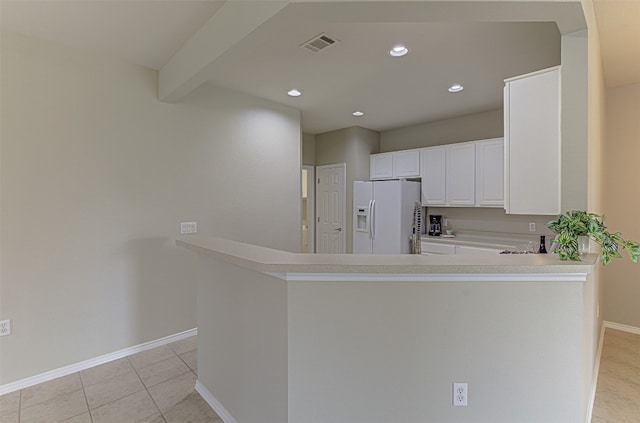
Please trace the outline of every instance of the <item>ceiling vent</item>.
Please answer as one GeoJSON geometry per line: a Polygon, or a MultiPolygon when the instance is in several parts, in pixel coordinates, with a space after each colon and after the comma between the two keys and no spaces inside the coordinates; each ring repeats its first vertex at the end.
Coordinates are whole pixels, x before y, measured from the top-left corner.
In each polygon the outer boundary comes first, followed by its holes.
{"type": "Polygon", "coordinates": [[[317,53],[322,50],[336,43],[338,40],[329,36],[325,33],[321,33],[315,37],[300,46],[313,53],[317,53]]]}

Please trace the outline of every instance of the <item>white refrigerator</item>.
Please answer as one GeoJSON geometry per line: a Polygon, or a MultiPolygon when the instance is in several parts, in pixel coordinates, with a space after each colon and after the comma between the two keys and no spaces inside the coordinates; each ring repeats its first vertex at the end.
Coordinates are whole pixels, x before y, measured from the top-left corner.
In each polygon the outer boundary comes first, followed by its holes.
{"type": "Polygon", "coordinates": [[[420,182],[400,180],[391,180],[387,181],[354,181],[353,199],[354,203],[353,226],[353,254],[410,254],[410,238],[412,233],[413,217],[415,202],[420,202],[420,182]]]}

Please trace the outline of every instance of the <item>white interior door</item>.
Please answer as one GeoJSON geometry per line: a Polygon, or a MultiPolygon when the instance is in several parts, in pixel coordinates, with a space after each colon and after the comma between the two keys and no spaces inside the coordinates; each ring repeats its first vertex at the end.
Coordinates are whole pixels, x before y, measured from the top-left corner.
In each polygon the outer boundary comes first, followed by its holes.
{"type": "Polygon", "coordinates": [[[315,213],[315,174],[314,167],[304,165],[301,174],[302,179],[301,183],[302,191],[302,253],[315,253],[315,221],[314,217],[315,213]]]}
{"type": "Polygon", "coordinates": [[[332,165],[320,166],[316,168],[317,191],[316,200],[317,243],[316,248],[316,253],[325,253],[340,254],[345,253],[346,247],[346,222],[345,218],[346,192],[346,163],[332,165]]]}

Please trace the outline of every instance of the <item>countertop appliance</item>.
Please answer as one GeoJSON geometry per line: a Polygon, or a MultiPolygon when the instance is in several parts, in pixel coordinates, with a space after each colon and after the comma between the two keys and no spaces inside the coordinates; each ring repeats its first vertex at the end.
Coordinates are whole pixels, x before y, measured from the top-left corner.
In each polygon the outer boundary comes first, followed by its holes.
{"type": "Polygon", "coordinates": [[[442,216],[440,215],[429,215],[429,226],[428,235],[431,236],[440,236],[442,233],[442,216]]]}
{"type": "Polygon", "coordinates": [[[353,254],[410,254],[410,241],[412,233],[414,206],[415,202],[420,200],[420,182],[400,180],[391,180],[387,181],[358,181],[354,182],[353,198],[354,202],[353,229],[353,254]]]}

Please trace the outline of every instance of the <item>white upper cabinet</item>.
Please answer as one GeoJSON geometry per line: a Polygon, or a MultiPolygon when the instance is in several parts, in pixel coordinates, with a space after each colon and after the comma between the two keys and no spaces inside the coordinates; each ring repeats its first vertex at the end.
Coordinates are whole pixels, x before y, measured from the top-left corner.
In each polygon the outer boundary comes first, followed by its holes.
{"type": "Polygon", "coordinates": [[[485,207],[503,207],[504,201],[504,142],[502,138],[424,148],[421,152],[422,202],[423,206],[485,207]]]}
{"type": "Polygon", "coordinates": [[[382,153],[380,154],[374,154],[370,156],[370,180],[383,179],[393,179],[393,153],[382,153]]]}
{"type": "Polygon", "coordinates": [[[505,207],[508,214],[529,214],[552,215],[560,213],[561,204],[561,154],[560,101],[561,97],[560,86],[560,67],[553,68],[506,80],[504,93],[505,107],[505,207]]]}
{"type": "Polygon", "coordinates": [[[394,178],[414,178],[420,177],[420,150],[406,150],[402,151],[393,152],[393,172],[394,178]]]}
{"type": "Polygon", "coordinates": [[[370,155],[370,180],[389,179],[414,178],[420,178],[420,150],[416,149],[376,154],[370,155]]]}
{"type": "Polygon", "coordinates": [[[447,205],[446,192],[446,182],[447,146],[441,146],[437,147],[432,147],[421,149],[421,175],[422,179],[421,186],[422,191],[421,195],[422,199],[422,205],[427,206],[442,206],[447,205]]]}
{"type": "Polygon", "coordinates": [[[476,142],[476,205],[483,207],[504,207],[504,138],[495,138],[490,140],[476,142]]]}
{"type": "Polygon", "coordinates": [[[447,177],[447,203],[452,206],[475,206],[475,143],[462,143],[448,146],[447,177]]]}

